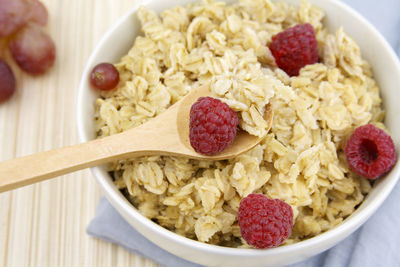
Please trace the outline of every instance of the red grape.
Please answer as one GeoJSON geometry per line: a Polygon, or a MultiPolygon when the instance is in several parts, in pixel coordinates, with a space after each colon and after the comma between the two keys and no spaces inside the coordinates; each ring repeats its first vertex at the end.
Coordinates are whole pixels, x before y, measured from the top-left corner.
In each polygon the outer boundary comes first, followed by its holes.
{"type": "Polygon", "coordinates": [[[44,26],[47,24],[48,18],[48,13],[46,8],[43,3],[42,3],[38,0],[33,0],[31,4],[31,11],[30,20],[39,24],[40,25],[44,26]]]}
{"type": "Polygon", "coordinates": [[[119,82],[119,74],[117,70],[112,64],[108,63],[101,63],[97,65],[96,65],[92,71],[90,77],[91,84],[95,87],[101,90],[110,90],[116,87],[119,82]]]}
{"type": "Polygon", "coordinates": [[[30,2],[25,0],[0,0],[0,37],[4,37],[12,34],[16,32],[24,26],[27,22],[29,18],[29,14],[30,2]]]}
{"type": "Polygon", "coordinates": [[[53,65],[55,58],[55,45],[51,38],[35,23],[29,23],[12,38],[9,43],[9,48],[14,59],[16,61],[20,68],[31,74],[35,75],[44,73],[47,69],[53,65]]]}
{"type": "Polygon", "coordinates": [[[0,103],[5,101],[11,97],[14,93],[15,91],[16,83],[14,75],[11,69],[7,63],[4,60],[0,59],[0,103]]]}

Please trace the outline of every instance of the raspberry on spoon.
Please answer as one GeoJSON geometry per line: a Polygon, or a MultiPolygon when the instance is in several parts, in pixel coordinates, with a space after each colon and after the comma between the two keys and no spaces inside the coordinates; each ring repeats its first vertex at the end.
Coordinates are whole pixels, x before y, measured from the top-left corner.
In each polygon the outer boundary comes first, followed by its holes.
{"type": "Polygon", "coordinates": [[[237,132],[238,118],[235,112],[225,103],[217,99],[210,97],[200,97],[192,106],[190,112],[190,127],[189,125],[190,133],[189,132],[190,143],[196,152],[207,155],[214,155],[226,149],[233,141],[237,132]]]}

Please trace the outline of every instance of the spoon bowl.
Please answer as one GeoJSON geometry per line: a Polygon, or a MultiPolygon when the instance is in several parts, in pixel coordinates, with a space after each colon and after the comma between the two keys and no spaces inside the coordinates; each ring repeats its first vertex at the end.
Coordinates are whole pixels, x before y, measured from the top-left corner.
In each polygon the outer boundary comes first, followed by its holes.
{"type": "MultiPolygon", "coordinates": [[[[185,155],[184,156],[196,159],[204,159],[217,160],[233,158],[247,151],[257,145],[264,138],[252,135],[251,135],[244,131],[239,129],[233,143],[229,145],[226,149],[215,155],[209,156],[195,152],[191,146],[189,138],[189,133],[190,109],[192,105],[198,98],[210,95],[209,88],[209,84],[206,84],[195,89],[188,95],[178,102],[176,118],[177,132],[179,136],[181,144],[185,146],[186,150],[181,149],[181,154],[184,150],[185,155]],[[184,114],[184,116],[178,115],[180,114],[184,114]]],[[[267,122],[267,133],[272,126],[273,116],[273,111],[270,104],[267,104],[264,114],[264,118],[267,122]]]]}

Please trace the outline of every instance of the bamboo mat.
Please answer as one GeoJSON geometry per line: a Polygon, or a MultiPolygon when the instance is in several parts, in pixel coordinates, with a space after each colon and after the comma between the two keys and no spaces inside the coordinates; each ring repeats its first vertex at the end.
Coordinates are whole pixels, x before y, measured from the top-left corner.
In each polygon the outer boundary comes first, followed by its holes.
{"type": "MultiPolygon", "coordinates": [[[[44,76],[32,77],[19,71],[16,66],[12,65],[17,81],[18,90],[11,100],[0,105],[0,161],[45,150],[78,143],[75,115],[77,91],[81,73],[90,53],[107,29],[122,15],[140,0],[76,0],[60,1],[42,0],[50,14],[47,29],[56,44],[57,58],[54,67],[44,76]]],[[[156,266],[155,264],[114,245],[89,237],[85,232],[86,226],[93,216],[102,192],[88,169],[48,181],[0,194],[0,266],[10,267],[33,266],[119,266],[156,266]]]]}

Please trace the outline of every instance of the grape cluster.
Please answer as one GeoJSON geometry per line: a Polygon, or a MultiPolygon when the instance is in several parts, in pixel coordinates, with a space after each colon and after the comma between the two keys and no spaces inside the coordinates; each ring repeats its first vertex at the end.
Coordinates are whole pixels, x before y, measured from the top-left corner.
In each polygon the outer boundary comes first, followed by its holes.
{"type": "MultiPolygon", "coordinates": [[[[42,28],[47,24],[48,18],[48,13],[46,7],[38,0],[0,0],[0,43],[5,44],[4,48],[8,48],[12,57],[20,68],[26,72],[33,75],[38,75],[42,74],[53,65],[55,58],[55,53],[56,49],[53,41],[49,35],[42,28]]],[[[14,92],[16,86],[14,74],[6,61],[0,58],[0,103],[10,98],[14,92]]]]}

